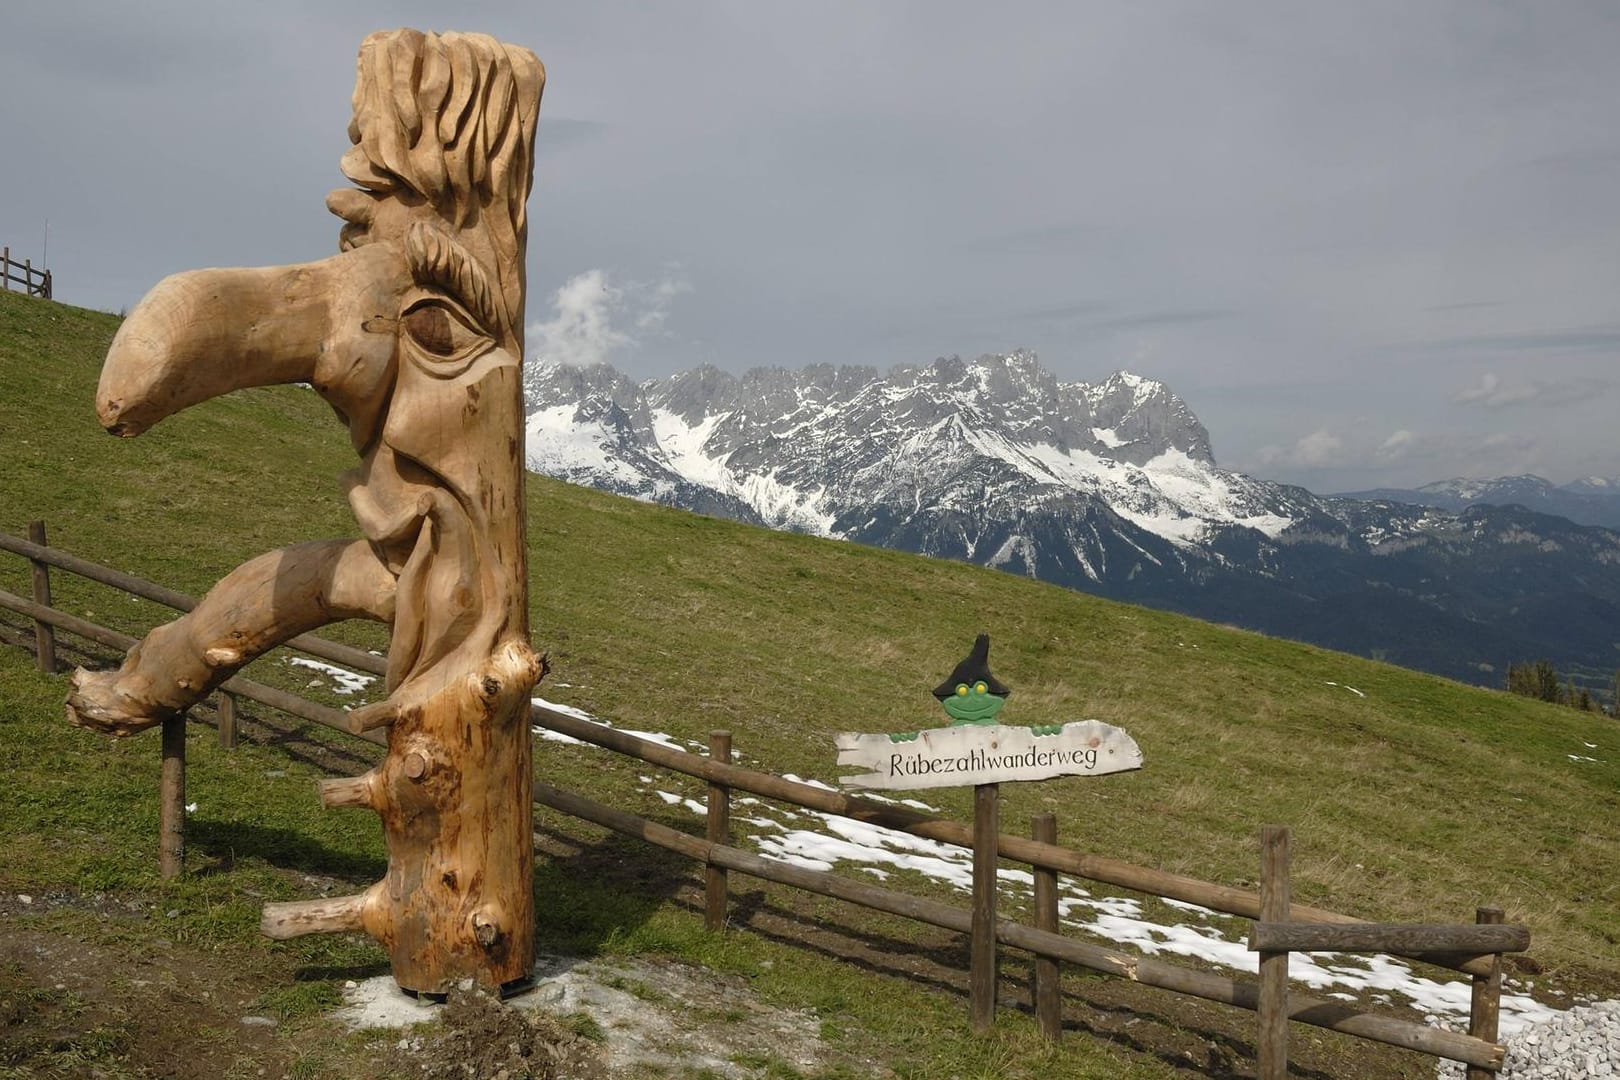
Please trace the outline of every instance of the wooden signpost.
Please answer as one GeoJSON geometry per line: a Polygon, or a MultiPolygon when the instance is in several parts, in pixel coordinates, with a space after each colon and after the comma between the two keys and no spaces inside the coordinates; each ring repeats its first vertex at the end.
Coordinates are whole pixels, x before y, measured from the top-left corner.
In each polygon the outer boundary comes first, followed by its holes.
{"type": "MultiPolygon", "coordinates": [[[[994,723],[1011,691],[989,673],[988,662],[989,636],[980,634],[971,653],[934,692],[952,721],[950,727],[898,734],[843,733],[835,737],[839,766],[867,770],[840,778],[842,784],[857,788],[903,790],[970,785],[975,788],[970,956],[970,1021],[974,1032],[986,1033],[993,1024],[997,987],[996,908],[1000,782],[1033,781],[1068,775],[1104,775],[1143,767],[1142,751],[1124,730],[1095,720],[1029,728],[994,723]]],[[[1047,987],[1056,986],[1049,973],[1047,987]]]]}

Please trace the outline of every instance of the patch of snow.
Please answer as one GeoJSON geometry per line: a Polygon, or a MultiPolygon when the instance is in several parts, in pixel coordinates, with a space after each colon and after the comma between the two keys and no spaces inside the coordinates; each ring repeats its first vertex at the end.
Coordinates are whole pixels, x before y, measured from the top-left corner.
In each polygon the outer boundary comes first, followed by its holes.
{"type": "Polygon", "coordinates": [[[527,467],[566,479],[610,480],[629,487],[640,487],[648,478],[604,445],[614,441],[614,436],[599,424],[576,424],[574,418],[578,407],[575,403],[534,410],[525,422],[526,460],[527,467]]]}
{"type": "MultiPolygon", "coordinates": [[[[533,705],[548,709],[592,723],[608,726],[587,713],[574,707],[550,701],[542,697],[535,696],[530,699],[533,705]]],[[[531,725],[531,731],[544,740],[570,745],[589,745],[578,739],[540,725],[531,725]]]]}
{"type": "Polygon", "coordinates": [[[1111,449],[1117,448],[1126,444],[1126,440],[1120,438],[1115,430],[1092,427],[1091,433],[1095,439],[1103,445],[1111,449]]]}
{"type": "Polygon", "coordinates": [[[330,678],[337,684],[332,691],[338,694],[347,695],[361,692],[377,681],[375,676],[355,672],[346,668],[303,657],[295,656],[286,658],[289,665],[315,671],[330,678]]]}
{"type": "Polygon", "coordinates": [[[723,461],[706,453],[704,448],[713,431],[731,413],[720,413],[706,417],[698,425],[690,425],[679,415],[666,409],[654,409],[651,414],[654,438],[674,470],[691,481],[723,491],[733,488],[733,478],[723,461]]]}

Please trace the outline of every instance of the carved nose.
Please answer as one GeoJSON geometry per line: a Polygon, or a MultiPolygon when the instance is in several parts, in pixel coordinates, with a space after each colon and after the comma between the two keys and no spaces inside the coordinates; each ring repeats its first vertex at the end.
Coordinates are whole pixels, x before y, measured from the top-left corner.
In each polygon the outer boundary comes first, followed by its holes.
{"type": "Polygon", "coordinates": [[[327,261],[283,267],[196,270],[164,278],[136,307],[117,332],[104,363],[97,395],[97,412],[102,425],[119,436],[134,436],[186,407],[239,388],[309,380],[329,321],[325,293],[327,261]]]}

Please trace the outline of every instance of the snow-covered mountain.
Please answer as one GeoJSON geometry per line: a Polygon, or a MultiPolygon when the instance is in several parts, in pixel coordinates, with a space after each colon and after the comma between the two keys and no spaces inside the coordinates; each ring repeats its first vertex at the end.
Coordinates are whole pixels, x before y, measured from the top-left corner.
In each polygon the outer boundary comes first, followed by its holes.
{"type": "Polygon", "coordinates": [[[1216,468],[1207,432],[1189,408],[1162,384],[1121,371],[1098,385],[1059,382],[1028,352],[890,369],[820,366],[798,371],[759,368],[739,377],[708,367],[636,385],[606,365],[583,369],[540,363],[527,376],[529,465],[536,471],[636,497],[795,530],[1028,569],[1045,556],[1018,523],[1070,518],[1076,531],[1063,556],[1094,581],[1108,573],[1114,533],[1148,538],[1151,549],[1126,558],[1157,560],[1165,550],[1196,550],[1233,524],[1273,536],[1306,513],[1294,492],[1216,468]]]}
{"type": "Polygon", "coordinates": [[[1401,502],[1459,511],[1478,505],[1504,506],[1519,505],[1540,513],[1564,517],[1581,524],[1620,529],[1620,478],[1586,477],[1564,485],[1557,485],[1541,477],[1527,474],[1482,480],[1460,478],[1430,483],[1415,489],[1379,489],[1344,494],[1342,498],[1401,502]]]}
{"type": "Polygon", "coordinates": [[[1511,508],[1477,507],[1458,513],[1398,501],[1330,498],[1218,468],[1208,433],[1188,406],[1160,382],[1122,371],[1097,384],[1060,382],[1029,351],[889,369],[823,365],[796,371],[761,367],[738,377],[709,366],[637,384],[605,364],[583,369],[539,362],[526,372],[528,462],[534,471],[646,500],[765,525],[978,563],[1117,598],[1160,606],[1486,683],[1509,662],[1547,655],[1562,663],[1610,665],[1620,614],[1620,536],[1511,508]]]}

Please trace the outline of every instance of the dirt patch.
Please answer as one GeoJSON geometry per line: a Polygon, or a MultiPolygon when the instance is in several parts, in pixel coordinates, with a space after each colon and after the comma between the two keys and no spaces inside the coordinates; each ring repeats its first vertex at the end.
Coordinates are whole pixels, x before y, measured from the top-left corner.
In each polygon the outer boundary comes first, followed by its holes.
{"type": "Polygon", "coordinates": [[[593,960],[544,957],[533,988],[502,1003],[469,988],[459,990],[442,1006],[430,1007],[401,993],[387,975],[347,989],[347,1004],[333,1018],[360,1029],[433,1023],[398,1040],[394,1062],[405,1073],[409,1065],[430,1076],[493,1075],[551,1077],[548,1060],[580,1071],[554,1073],[558,1076],[605,1077],[695,1073],[738,1080],[761,1076],[812,1073],[834,1063],[857,1068],[860,1075],[882,1076],[886,1071],[872,1062],[847,1060],[822,1044],[818,1019],[806,1012],[780,1009],[761,1003],[743,979],[676,963],[624,958],[593,960]],[[450,1067],[463,1060],[479,1065],[474,1073],[459,1073],[450,1067]]]}
{"type": "Polygon", "coordinates": [[[599,1046],[581,1033],[568,1029],[546,1014],[512,1008],[483,991],[470,986],[453,990],[438,1016],[439,1024],[433,1032],[401,1038],[391,1051],[387,1069],[398,1074],[442,1078],[466,1077],[481,1080],[606,1080],[599,1046]]]}
{"type": "Polygon", "coordinates": [[[203,955],[174,946],[156,931],[138,956],[123,948],[100,946],[7,920],[0,941],[0,1070],[15,1069],[20,1076],[132,1078],[161,1077],[195,1080],[227,1076],[245,1059],[266,1071],[248,1074],[281,1076],[294,1057],[277,1044],[277,1018],[259,1015],[253,1005],[263,987],[203,955]]]}

